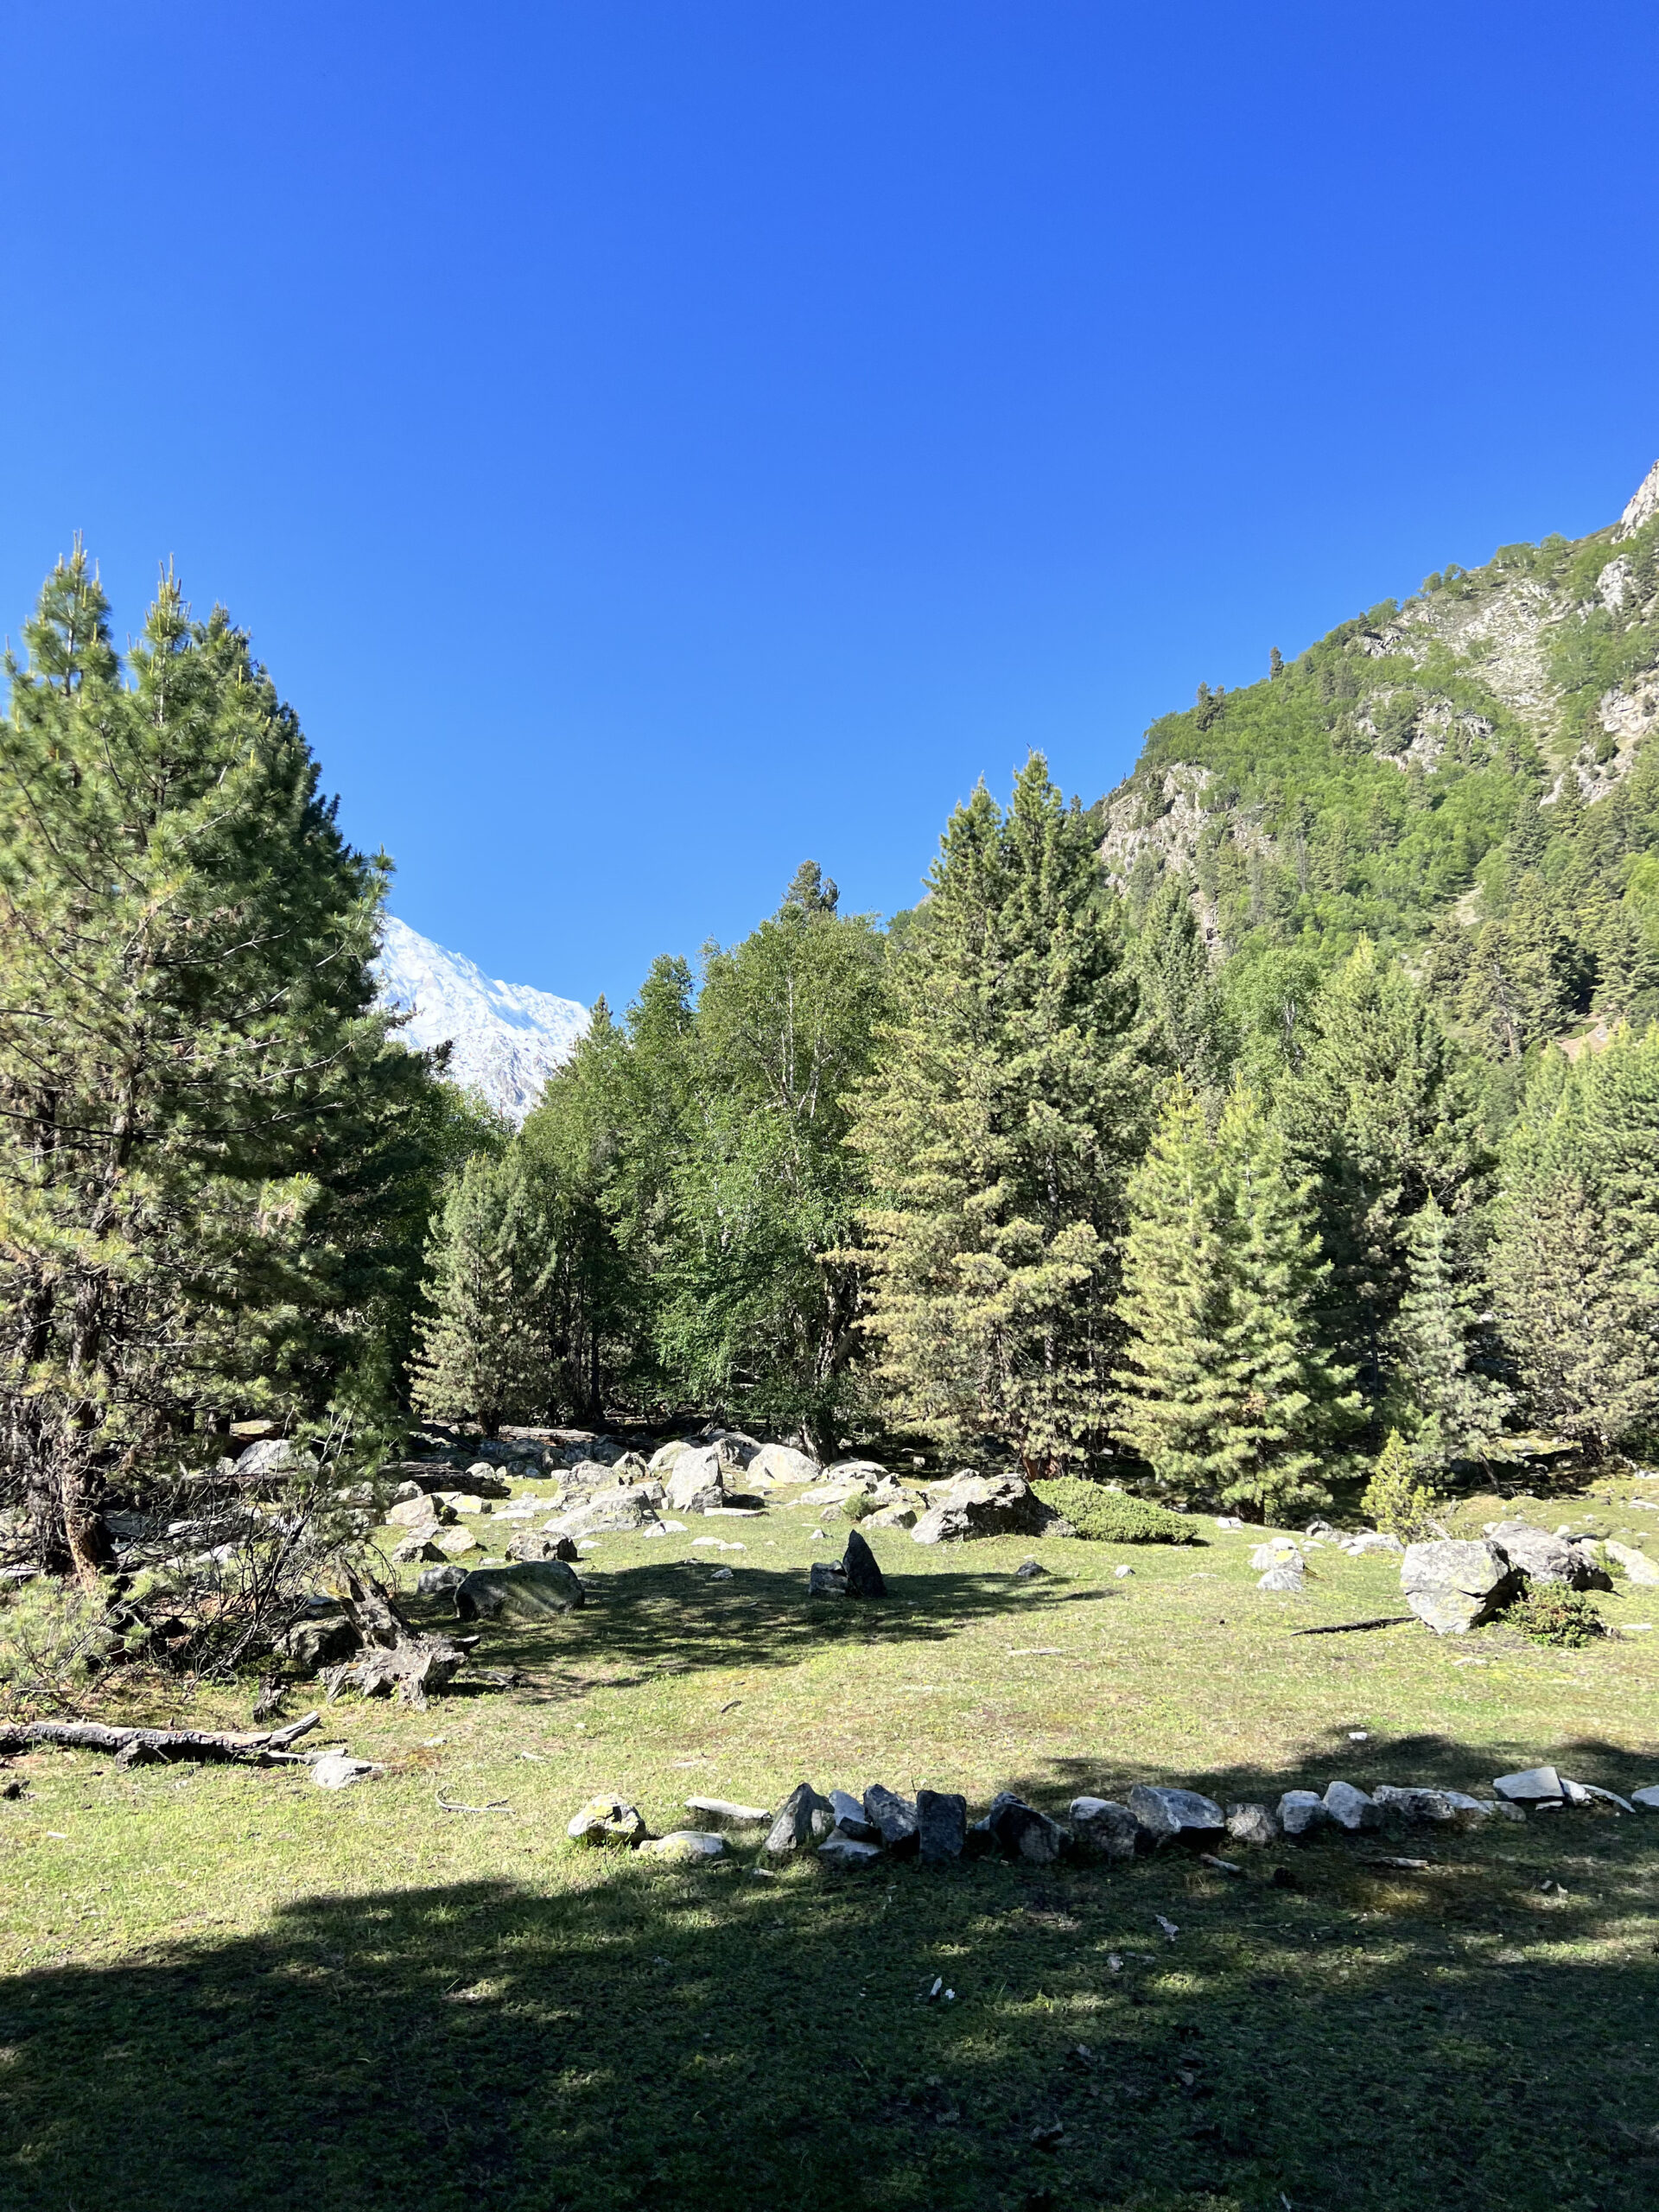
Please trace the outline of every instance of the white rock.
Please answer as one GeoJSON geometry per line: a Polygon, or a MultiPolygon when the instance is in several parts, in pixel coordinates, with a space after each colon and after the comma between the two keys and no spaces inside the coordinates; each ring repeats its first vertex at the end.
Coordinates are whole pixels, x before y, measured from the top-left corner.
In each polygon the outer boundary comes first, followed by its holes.
{"type": "Polygon", "coordinates": [[[1382,1813],[1373,1799],[1366,1793],[1344,1781],[1337,1780],[1327,1786],[1323,1801],[1328,1816],[1339,1827],[1348,1833],[1357,1833],[1375,1828],[1381,1825],[1382,1813]]]}
{"type": "Polygon", "coordinates": [[[677,1830],[639,1847],[639,1854],[679,1863],[693,1864],[715,1861],[727,1855],[724,1837],[717,1833],[692,1829],[677,1830]]]}
{"type": "Polygon", "coordinates": [[[1131,1565],[1123,1562],[1114,1568],[1114,1579],[1126,1579],[1133,1576],[1135,1571],[1131,1565]]]}
{"type": "Polygon", "coordinates": [[[1659,1813],[1659,1784],[1646,1786],[1631,1793],[1631,1803],[1641,1810],[1659,1813]]]}
{"type": "Polygon", "coordinates": [[[1294,1789],[1282,1794],[1277,1807],[1278,1823],[1283,1834],[1291,1838],[1300,1837],[1322,1826],[1332,1817],[1328,1808],[1318,1793],[1308,1789],[1294,1789]]]}
{"type": "Polygon", "coordinates": [[[1493,1791],[1499,1798],[1522,1803],[1561,1799],[1566,1794],[1557,1770],[1552,1766],[1540,1766],[1499,1777],[1492,1783],[1493,1791]]]}
{"type": "Polygon", "coordinates": [[[378,1764],[355,1758],[340,1749],[324,1753],[310,1765],[310,1778],[316,1787],[330,1789],[343,1789],[383,1771],[378,1764]]]}

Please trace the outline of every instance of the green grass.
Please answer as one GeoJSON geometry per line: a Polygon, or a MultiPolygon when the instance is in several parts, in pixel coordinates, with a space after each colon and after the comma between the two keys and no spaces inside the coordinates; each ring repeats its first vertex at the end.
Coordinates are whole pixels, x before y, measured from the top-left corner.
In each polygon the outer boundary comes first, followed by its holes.
{"type": "MultiPolygon", "coordinates": [[[[324,1727],[389,1771],[335,1796],[292,1770],[118,1770],[95,1757],[42,1752],[22,1763],[32,1794],[0,1806],[0,2203],[78,2212],[493,2206],[514,2212],[843,2202],[931,2212],[1053,2208],[1486,2207],[1636,2212],[1658,2186],[1659,1822],[1562,1813],[1474,1837],[1419,1831],[1381,1847],[1430,1860],[1421,1874],[1364,1864],[1376,1847],[1336,1840],[1249,1855],[1241,1880],[1173,1857],[1103,1869],[887,1866],[841,1878],[806,1863],[766,1881],[742,1863],[690,1873],[571,1847],[563,1824],[586,1796],[615,1788],[666,1829],[691,1791],[774,1804],[794,1783],[1020,1791],[1050,1808],[1151,1778],[1258,1797],[1328,1777],[1475,1784],[1535,1759],[1624,1790],[1659,1778],[1651,1734],[1659,1637],[1615,1634],[1583,1650],[1542,1649],[1502,1629],[1443,1642],[1414,1627],[1292,1640],[1290,1628],[1398,1611],[1396,1567],[1321,1550],[1305,1597],[1258,1592],[1246,1532],[1185,1549],[1010,1539],[933,1552],[878,1530],[887,1605],[806,1604],[804,1565],[837,1552],[799,1509],[701,1522],[668,1543],[608,1538],[586,1564],[589,1609],[548,1628],[491,1632],[481,1657],[531,1677],[518,1692],[460,1691],[420,1713],[341,1704],[324,1727]],[[742,1554],[692,1551],[704,1532],[747,1545],[742,1554]],[[444,1813],[442,1792],[507,1813],[444,1813]],[[1033,1551],[1050,1573],[1022,1584],[1013,1569],[1033,1551]],[[956,2000],[921,2001],[938,1974],[956,2000]]],[[[1659,1591],[1599,1599],[1610,1621],[1659,1620],[1659,1591]]]]}

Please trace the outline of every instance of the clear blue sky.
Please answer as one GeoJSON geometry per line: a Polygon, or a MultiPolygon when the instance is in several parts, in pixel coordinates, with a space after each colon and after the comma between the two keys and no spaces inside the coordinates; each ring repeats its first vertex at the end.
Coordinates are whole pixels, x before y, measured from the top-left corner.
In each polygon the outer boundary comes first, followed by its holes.
{"type": "Polygon", "coordinates": [[[17,5],[0,4],[4,296],[0,303],[0,626],[14,636],[52,560],[79,529],[99,559],[123,629],[137,628],[160,558],[175,556],[198,608],[225,601],[303,717],[353,837],[396,857],[395,911],[508,979],[626,1001],[652,954],[743,933],[812,855],[862,909],[910,904],[947,812],[982,773],[1000,791],[1032,745],[1088,800],[1128,770],[1146,722],[1208,682],[1247,682],[1347,614],[1506,542],[1609,521],[1659,451],[1659,9],[1643,4],[1110,5],[595,0],[580,4],[17,5]]]}

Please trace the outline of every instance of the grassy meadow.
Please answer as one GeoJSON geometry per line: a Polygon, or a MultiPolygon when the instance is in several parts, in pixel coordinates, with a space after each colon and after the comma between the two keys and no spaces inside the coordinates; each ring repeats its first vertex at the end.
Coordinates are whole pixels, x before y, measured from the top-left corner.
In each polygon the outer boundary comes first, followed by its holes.
{"type": "MultiPolygon", "coordinates": [[[[459,1687],[421,1712],[342,1701],[319,1731],[387,1770],[336,1795],[295,1769],[116,1769],[107,1758],[44,1751],[16,1763],[28,1794],[0,1804],[0,2203],[18,2212],[183,2212],[337,2207],[572,2212],[830,2202],[956,2212],[1103,2207],[1368,2212],[1426,2204],[1633,2212],[1659,2194],[1659,1819],[1569,1810],[1468,1834],[1423,1830],[1235,1853],[1238,1878],[1174,1855],[1113,1866],[824,1869],[810,1859],[758,1874],[748,1854],[691,1871],[571,1846],[564,1821],[588,1795],[614,1789],[665,1831],[693,1792],[775,1806],[791,1785],[963,1789],[975,1815],[1001,1787],[1058,1813],[1076,1793],[1121,1796],[1137,1780],[1192,1783],[1226,1801],[1345,1778],[1471,1786],[1539,1759],[1619,1791],[1658,1781],[1659,1590],[1623,1584],[1600,1604],[1618,1632],[1579,1651],[1535,1647],[1501,1627],[1440,1640],[1415,1625],[1302,1638],[1294,1629],[1401,1611],[1395,1563],[1319,1549],[1304,1595],[1259,1592],[1246,1530],[1183,1548],[1006,1540],[931,1551],[878,1530],[885,1604],[807,1603],[807,1563],[838,1554],[843,1526],[776,1500],[760,1518],[696,1521],[669,1541],[605,1537],[583,1564],[590,1605],[557,1624],[487,1630],[479,1662],[522,1670],[520,1688],[459,1687]]],[[[1535,1507],[1531,1518],[1643,1532],[1628,1485],[1535,1507]]],[[[135,1704],[123,1717],[246,1724],[247,1692],[135,1704]]]]}

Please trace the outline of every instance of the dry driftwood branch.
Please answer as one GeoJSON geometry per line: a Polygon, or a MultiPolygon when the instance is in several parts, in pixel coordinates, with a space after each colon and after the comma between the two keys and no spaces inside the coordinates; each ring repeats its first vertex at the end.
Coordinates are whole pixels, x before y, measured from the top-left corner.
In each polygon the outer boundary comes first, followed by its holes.
{"type": "Polygon", "coordinates": [[[35,1722],[0,1725],[0,1753],[11,1753],[40,1745],[111,1752],[124,1764],[188,1761],[267,1764],[280,1758],[297,1738],[319,1725],[321,1715],[314,1711],[279,1729],[263,1732],[226,1732],[113,1726],[91,1722],[35,1722]]]}
{"type": "Polygon", "coordinates": [[[365,1649],[357,1658],[326,1670],[322,1678],[331,1704],[345,1689],[354,1689],[365,1697],[396,1694],[400,1700],[418,1708],[425,1707],[428,1693],[445,1688],[467,1655],[465,1648],[448,1637],[424,1635],[412,1629],[391,1599],[348,1566],[344,1568],[344,1607],[364,1640],[365,1649]]]}

